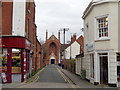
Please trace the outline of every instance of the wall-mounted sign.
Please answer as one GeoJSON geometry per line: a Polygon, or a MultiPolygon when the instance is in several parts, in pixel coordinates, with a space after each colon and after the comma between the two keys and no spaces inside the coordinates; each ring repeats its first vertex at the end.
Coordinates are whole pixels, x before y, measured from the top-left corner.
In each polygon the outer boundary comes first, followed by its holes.
{"type": "Polygon", "coordinates": [[[30,49],[30,44],[31,44],[27,39],[26,41],[26,49],[30,49]]]}
{"type": "Polygon", "coordinates": [[[87,46],[87,51],[93,51],[94,49],[94,44],[92,43],[88,44],[87,45],[86,48],[87,46]]]}
{"type": "Polygon", "coordinates": [[[117,66],[120,66],[120,61],[117,61],[117,66]]]}

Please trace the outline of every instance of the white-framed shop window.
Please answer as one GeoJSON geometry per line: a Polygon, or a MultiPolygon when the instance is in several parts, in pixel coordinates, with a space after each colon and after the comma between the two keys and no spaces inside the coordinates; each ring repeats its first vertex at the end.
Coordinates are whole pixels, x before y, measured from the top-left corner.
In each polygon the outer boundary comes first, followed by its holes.
{"type": "Polygon", "coordinates": [[[92,75],[90,75],[92,79],[93,77],[94,79],[94,54],[90,54],[90,67],[91,71],[90,69],[91,73],[90,74],[92,75]]]}
{"type": "Polygon", "coordinates": [[[104,16],[96,17],[96,30],[95,28],[96,32],[96,39],[98,40],[101,39],[99,40],[104,39],[109,39],[109,19],[108,15],[106,15],[104,16]]]}

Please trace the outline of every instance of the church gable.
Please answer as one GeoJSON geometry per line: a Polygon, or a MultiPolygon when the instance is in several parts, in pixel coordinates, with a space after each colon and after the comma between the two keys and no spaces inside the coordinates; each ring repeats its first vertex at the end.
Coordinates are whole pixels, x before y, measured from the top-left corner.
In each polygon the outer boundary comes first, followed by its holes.
{"type": "Polygon", "coordinates": [[[59,40],[53,35],[48,39],[51,40],[59,40]]]}
{"type": "Polygon", "coordinates": [[[54,36],[56,35],[52,35],[52,36],[48,38],[48,31],[46,34],[46,46],[47,50],[46,55],[46,60],[47,62],[45,63],[50,64],[58,64],[59,63],[59,59],[60,47],[61,43],[60,45],[60,33],[58,33],[58,39],[54,36]]]}

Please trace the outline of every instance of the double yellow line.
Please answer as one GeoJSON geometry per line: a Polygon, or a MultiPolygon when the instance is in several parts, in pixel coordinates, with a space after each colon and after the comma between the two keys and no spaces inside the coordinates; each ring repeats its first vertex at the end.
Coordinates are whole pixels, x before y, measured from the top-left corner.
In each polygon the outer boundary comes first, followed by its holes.
{"type": "Polygon", "coordinates": [[[73,84],[71,80],[64,75],[61,71],[61,69],[60,71],[58,67],[57,69],[59,73],[60,73],[64,80],[70,84],[72,88],[77,88],[76,85],[73,84]]]}
{"type": "Polygon", "coordinates": [[[39,80],[39,75],[47,66],[43,68],[37,73],[35,80],[34,78],[33,82],[37,82],[38,78],[39,80]]]}

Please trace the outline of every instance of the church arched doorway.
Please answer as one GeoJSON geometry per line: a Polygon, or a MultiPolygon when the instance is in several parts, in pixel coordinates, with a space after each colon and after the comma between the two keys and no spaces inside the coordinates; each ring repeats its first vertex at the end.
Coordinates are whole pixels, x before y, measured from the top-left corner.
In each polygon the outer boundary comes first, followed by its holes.
{"type": "Polygon", "coordinates": [[[54,54],[52,53],[50,60],[50,64],[56,64],[56,60],[54,54]]]}
{"type": "Polygon", "coordinates": [[[57,46],[55,42],[52,42],[49,47],[49,53],[50,57],[49,61],[50,59],[49,64],[56,64],[56,60],[57,52],[57,46]]]}
{"type": "Polygon", "coordinates": [[[51,59],[51,64],[55,64],[55,59],[51,59]]]}

